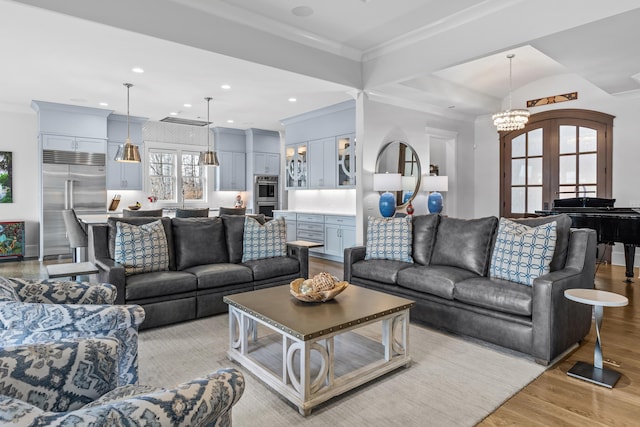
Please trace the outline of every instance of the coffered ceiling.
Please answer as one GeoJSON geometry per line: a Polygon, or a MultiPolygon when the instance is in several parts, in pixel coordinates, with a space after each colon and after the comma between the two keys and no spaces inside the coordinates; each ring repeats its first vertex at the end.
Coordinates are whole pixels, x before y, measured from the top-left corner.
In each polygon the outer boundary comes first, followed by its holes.
{"type": "Polygon", "coordinates": [[[101,108],[97,103],[105,102],[118,113],[126,113],[126,93],[122,83],[131,81],[131,114],[158,120],[173,112],[184,118],[202,119],[206,113],[205,96],[212,96],[211,117],[214,125],[241,128],[281,129],[280,119],[352,98],[357,89],[423,110],[467,120],[495,111],[508,93],[508,53],[515,53],[513,87],[517,88],[543,78],[570,73],[579,76],[613,96],[640,96],[640,55],[635,54],[640,36],[640,6],[636,0],[605,2],[598,0],[481,0],[219,0],[29,0],[0,0],[0,35],[3,39],[1,76],[0,109],[27,110],[32,99],[101,108]],[[133,66],[143,67],[144,74],[131,73],[133,66]],[[231,90],[220,89],[221,84],[230,84],[231,90]]]}

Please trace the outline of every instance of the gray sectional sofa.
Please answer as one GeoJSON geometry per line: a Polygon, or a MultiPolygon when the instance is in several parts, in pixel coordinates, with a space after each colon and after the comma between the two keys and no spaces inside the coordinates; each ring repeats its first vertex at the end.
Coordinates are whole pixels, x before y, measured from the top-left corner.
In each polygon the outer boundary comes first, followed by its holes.
{"type": "Polygon", "coordinates": [[[564,290],[571,288],[594,288],[596,236],[592,229],[571,229],[571,219],[564,214],[556,216],[515,220],[534,227],[555,220],[557,224],[557,240],[549,273],[536,278],[531,286],[490,277],[489,270],[497,233],[498,219],[494,217],[465,220],[436,215],[415,216],[412,220],[412,253],[413,263],[386,259],[366,259],[366,246],[345,249],[344,264],[344,279],[353,284],[416,300],[410,319],[441,329],[476,338],[530,355],[539,363],[545,365],[586,336],[591,326],[591,307],[570,301],[564,297],[564,290]]]}
{"type": "Polygon", "coordinates": [[[114,260],[116,227],[118,221],[136,225],[147,224],[160,219],[147,217],[135,218],[109,218],[108,223],[91,226],[89,234],[89,258],[99,269],[99,281],[114,284],[117,289],[117,304],[138,304],[145,309],[146,319],[139,329],[144,329],[227,312],[227,307],[223,300],[224,295],[290,283],[295,278],[308,276],[308,248],[287,244],[286,256],[253,260],[242,263],[243,249],[244,216],[226,216],[206,218],[161,218],[168,247],[169,261],[168,270],[125,275],[125,267],[114,260]]]}

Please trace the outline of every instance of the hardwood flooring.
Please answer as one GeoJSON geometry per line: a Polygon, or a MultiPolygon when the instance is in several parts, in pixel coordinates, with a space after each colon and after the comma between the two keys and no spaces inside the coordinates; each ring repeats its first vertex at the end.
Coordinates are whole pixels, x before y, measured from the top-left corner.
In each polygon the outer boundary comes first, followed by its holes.
{"type": "MultiPolygon", "coordinates": [[[[624,282],[624,268],[620,266],[600,265],[596,274],[596,288],[626,295],[630,304],[624,307],[605,308],[601,334],[604,358],[619,366],[605,363],[605,367],[617,370],[622,376],[614,388],[609,389],[570,377],[566,373],[577,360],[592,363],[595,338],[594,326],[579,347],[552,366],[543,374],[506,402],[478,425],[485,427],[492,426],[537,425],[552,426],[621,426],[640,425],[640,324],[640,278],[634,278],[634,283],[628,284],[624,282]]],[[[36,260],[27,260],[22,262],[0,261],[0,275],[33,278],[46,278],[46,267],[36,260]]],[[[326,271],[342,279],[342,264],[311,257],[309,275],[312,276],[322,271],[326,271]]],[[[51,263],[71,261],[63,259],[46,262],[51,263]]]]}

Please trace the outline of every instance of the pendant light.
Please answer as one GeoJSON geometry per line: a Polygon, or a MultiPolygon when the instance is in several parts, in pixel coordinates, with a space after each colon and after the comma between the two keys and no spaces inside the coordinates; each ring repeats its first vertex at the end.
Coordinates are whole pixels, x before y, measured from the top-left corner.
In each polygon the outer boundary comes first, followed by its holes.
{"type": "Polygon", "coordinates": [[[522,129],[524,128],[529,119],[530,113],[527,109],[520,109],[512,110],[512,60],[515,56],[515,54],[510,54],[506,56],[509,60],[510,73],[509,76],[509,109],[495,114],[492,117],[494,124],[497,128],[498,131],[510,131],[522,129]]]}
{"type": "Polygon", "coordinates": [[[129,90],[133,85],[130,83],[126,83],[122,84],[127,88],[127,137],[124,145],[119,146],[114,160],[121,162],[136,163],[140,163],[141,159],[139,151],[138,146],[131,143],[130,135],[129,112],[129,90]]]}
{"type": "Polygon", "coordinates": [[[210,123],[209,118],[209,111],[210,101],[213,99],[210,97],[203,98],[207,101],[207,151],[200,152],[199,159],[199,166],[219,166],[217,155],[215,151],[211,151],[210,144],[210,131],[209,127],[210,123]]]}

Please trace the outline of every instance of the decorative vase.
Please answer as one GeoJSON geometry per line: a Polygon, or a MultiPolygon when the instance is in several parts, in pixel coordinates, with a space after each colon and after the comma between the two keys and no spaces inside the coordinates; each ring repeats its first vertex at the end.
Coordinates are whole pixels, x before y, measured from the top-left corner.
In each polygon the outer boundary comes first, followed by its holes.
{"type": "Polygon", "coordinates": [[[406,209],[406,213],[409,215],[413,215],[414,211],[413,205],[412,205],[410,201],[409,201],[406,209]]]}
{"type": "Polygon", "coordinates": [[[379,209],[382,216],[388,218],[393,216],[395,212],[395,198],[393,194],[389,192],[385,192],[380,196],[379,203],[379,209]]]}
{"type": "Polygon", "coordinates": [[[434,191],[429,195],[427,204],[429,212],[435,214],[441,212],[443,207],[443,199],[441,193],[434,191]]]}

